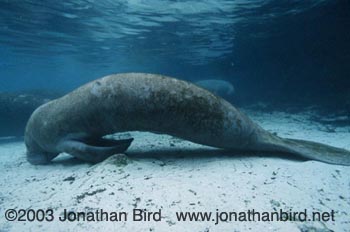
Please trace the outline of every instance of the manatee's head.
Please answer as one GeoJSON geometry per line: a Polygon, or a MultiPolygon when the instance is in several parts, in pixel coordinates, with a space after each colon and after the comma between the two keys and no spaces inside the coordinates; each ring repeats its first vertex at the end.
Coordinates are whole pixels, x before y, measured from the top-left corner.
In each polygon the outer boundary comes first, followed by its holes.
{"type": "Polygon", "coordinates": [[[32,136],[30,132],[26,129],[25,137],[24,137],[27,150],[26,153],[27,161],[31,163],[32,164],[46,164],[48,163],[58,155],[58,153],[54,153],[45,151],[35,140],[32,136]]]}
{"type": "Polygon", "coordinates": [[[40,140],[40,136],[38,136],[38,132],[39,134],[41,130],[41,124],[43,123],[40,112],[42,107],[42,106],[40,107],[34,111],[27,123],[24,136],[25,144],[27,149],[26,156],[28,161],[32,164],[46,164],[48,163],[58,155],[58,153],[56,152],[50,152],[43,148],[42,144],[40,143],[46,143],[46,141],[37,141],[40,140]]]}
{"type": "Polygon", "coordinates": [[[65,152],[79,159],[94,163],[99,162],[114,154],[125,152],[130,145],[133,139],[131,138],[119,140],[109,139],[103,138],[104,134],[99,129],[98,121],[95,123],[89,119],[89,124],[78,123],[79,119],[83,118],[85,120],[88,114],[71,107],[71,103],[76,99],[81,97],[81,93],[85,89],[81,89],[59,99],[46,103],[35,110],[28,121],[25,132],[25,143],[27,150],[26,154],[28,162],[32,164],[47,164],[53,159],[61,153],[65,152]],[[92,130],[84,127],[92,124],[96,124],[97,130],[92,130]],[[76,117],[76,113],[80,115],[81,117],[76,117]],[[71,118],[76,118],[75,121],[71,118]]]}
{"type": "Polygon", "coordinates": [[[58,154],[59,153],[54,153],[48,152],[39,147],[39,145],[34,141],[29,137],[31,136],[25,136],[25,142],[27,149],[26,155],[27,159],[27,161],[31,163],[32,164],[45,164],[50,163],[51,160],[55,158],[58,154]]]}

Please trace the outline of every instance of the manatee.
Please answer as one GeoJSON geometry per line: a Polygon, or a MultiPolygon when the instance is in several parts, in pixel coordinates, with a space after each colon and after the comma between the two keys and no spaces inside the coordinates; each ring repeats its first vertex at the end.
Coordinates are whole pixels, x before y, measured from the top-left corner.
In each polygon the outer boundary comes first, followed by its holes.
{"type": "Polygon", "coordinates": [[[140,73],[126,73],[107,76],[86,84],[66,95],[43,105],[33,112],[27,124],[25,132],[25,139],[27,160],[33,164],[43,164],[48,163],[60,153],[65,152],[85,161],[92,162],[99,162],[114,154],[126,151],[132,142],[133,138],[117,140],[106,139],[105,135],[121,132],[134,131],[146,131],[162,134],[166,134],[196,143],[228,150],[242,150],[289,153],[294,154],[298,156],[334,164],[350,165],[350,154],[347,150],[309,141],[282,138],[266,131],[225,100],[202,88],[188,82],[160,75],[140,73]]]}
{"type": "Polygon", "coordinates": [[[207,90],[212,92],[217,95],[226,99],[232,97],[235,91],[234,86],[229,82],[224,80],[212,79],[206,79],[208,80],[204,80],[196,81],[195,84],[207,90]]]}

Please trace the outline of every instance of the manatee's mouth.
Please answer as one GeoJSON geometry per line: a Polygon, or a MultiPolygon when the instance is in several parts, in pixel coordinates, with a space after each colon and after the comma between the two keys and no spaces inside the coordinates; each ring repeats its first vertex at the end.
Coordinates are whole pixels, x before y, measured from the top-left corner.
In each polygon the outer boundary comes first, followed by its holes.
{"type": "Polygon", "coordinates": [[[37,165],[41,165],[50,163],[51,160],[55,158],[58,154],[58,153],[39,152],[31,152],[27,151],[27,161],[32,164],[37,165]]]}

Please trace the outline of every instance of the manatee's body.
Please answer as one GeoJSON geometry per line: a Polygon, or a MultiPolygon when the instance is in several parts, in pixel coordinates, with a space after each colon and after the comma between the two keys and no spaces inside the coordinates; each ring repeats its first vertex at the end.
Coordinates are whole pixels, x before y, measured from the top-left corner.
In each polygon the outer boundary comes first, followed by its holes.
{"type": "Polygon", "coordinates": [[[342,149],[316,143],[298,140],[282,139],[262,129],[228,102],[206,90],[184,81],[159,75],[138,73],[130,73],[107,76],[91,82],[56,100],[47,103],[36,110],[28,121],[25,134],[25,141],[27,148],[27,160],[34,164],[48,163],[61,152],[66,152],[76,157],[87,161],[98,162],[113,154],[123,152],[128,148],[132,140],[112,140],[102,139],[104,135],[120,132],[131,131],[148,131],[158,133],[167,134],[197,143],[230,150],[236,149],[262,151],[276,151],[293,153],[305,157],[338,164],[350,164],[350,152],[342,149]]]}

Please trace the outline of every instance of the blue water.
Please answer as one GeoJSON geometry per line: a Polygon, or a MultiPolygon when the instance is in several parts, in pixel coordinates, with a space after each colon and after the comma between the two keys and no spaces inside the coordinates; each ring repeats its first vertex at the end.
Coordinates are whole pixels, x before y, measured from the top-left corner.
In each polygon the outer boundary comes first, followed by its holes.
{"type": "Polygon", "coordinates": [[[38,1],[30,0],[0,0],[0,93],[51,92],[65,93],[89,81],[112,73],[129,72],[147,72],[163,74],[191,81],[206,79],[217,79],[229,81],[235,88],[235,96],[231,101],[243,106],[261,101],[276,106],[285,104],[331,106],[341,110],[350,109],[350,32],[350,1],[334,0],[283,1],[277,0],[207,0],[201,1],[187,0],[99,0],[38,1]]]}

